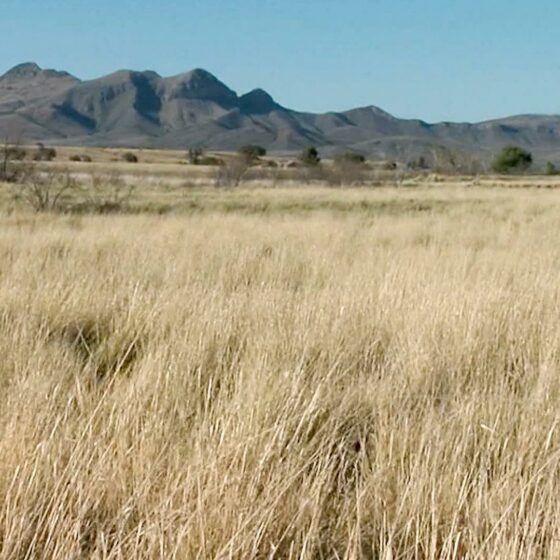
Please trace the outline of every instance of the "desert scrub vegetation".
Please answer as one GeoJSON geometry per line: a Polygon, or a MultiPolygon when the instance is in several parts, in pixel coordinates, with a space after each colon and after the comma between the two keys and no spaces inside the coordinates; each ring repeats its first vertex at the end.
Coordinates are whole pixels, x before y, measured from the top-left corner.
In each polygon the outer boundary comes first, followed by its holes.
{"type": "Polygon", "coordinates": [[[122,160],[128,163],[138,163],[138,157],[135,153],[131,152],[126,152],[121,155],[122,160]]]}
{"type": "Polygon", "coordinates": [[[74,162],[78,162],[91,163],[92,161],[92,157],[86,154],[74,154],[69,157],[69,161],[74,162]]]}
{"type": "Polygon", "coordinates": [[[505,147],[496,155],[492,165],[493,170],[498,173],[521,173],[527,171],[533,163],[533,157],[531,153],[520,147],[511,145],[505,147]]]}
{"type": "MultiPolygon", "coordinates": [[[[369,194],[368,200],[443,200],[447,204],[420,211],[396,205],[391,213],[337,212],[324,204],[296,213],[292,205],[309,200],[341,200],[339,191],[324,189],[249,194],[290,203],[268,214],[220,210],[218,203],[196,213],[171,215],[63,215],[15,211],[0,220],[0,386],[0,558],[369,558],[373,559],[552,558],[559,557],[560,344],[557,225],[560,207],[553,191],[442,189],[407,194],[389,189],[369,194]]],[[[348,200],[364,200],[363,191],[347,189],[348,200]]]]}
{"type": "Polygon", "coordinates": [[[0,208],[10,211],[25,209],[30,209],[38,213],[85,214],[125,213],[131,211],[129,203],[135,190],[135,185],[126,181],[120,173],[116,172],[100,175],[94,173],[83,175],[78,179],[68,171],[63,173],[44,171],[32,164],[19,167],[15,181],[7,185],[0,184],[0,193],[9,192],[11,204],[6,208],[6,199],[0,195],[0,208]]]}
{"type": "Polygon", "coordinates": [[[33,155],[33,160],[38,161],[49,162],[54,160],[57,156],[57,152],[55,148],[45,146],[41,143],[39,143],[33,155]]]}

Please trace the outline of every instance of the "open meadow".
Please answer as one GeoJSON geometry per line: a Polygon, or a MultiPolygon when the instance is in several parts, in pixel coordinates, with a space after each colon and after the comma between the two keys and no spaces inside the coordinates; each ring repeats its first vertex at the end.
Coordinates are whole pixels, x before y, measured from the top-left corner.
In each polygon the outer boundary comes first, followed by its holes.
{"type": "Polygon", "coordinates": [[[13,186],[0,188],[0,559],[116,559],[146,558],[215,559],[552,559],[560,556],[560,193],[557,189],[489,187],[479,182],[420,182],[412,186],[336,189],[319,186],[226,189],[166,186],[165,182],[134,191],[123,212],[35,212],[12,194],[13,186]]]}

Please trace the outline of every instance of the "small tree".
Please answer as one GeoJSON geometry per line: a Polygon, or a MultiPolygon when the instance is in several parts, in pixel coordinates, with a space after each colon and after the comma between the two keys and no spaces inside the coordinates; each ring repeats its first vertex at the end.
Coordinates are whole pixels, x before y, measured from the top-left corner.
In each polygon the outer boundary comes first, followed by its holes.
{"type": "Polygon", "coordinates": [[[302,151],[299,158],[301,162],[305,165],[309,167],[314,167],[318,166],[321,160],[319,156],[318,150],[313,146],[309,146],[302,151]]]}
{"type": "Polygon", "coordinates": [[[551,161],[547,162],[545,171],[547,176],[548,175],[552,176],[558,174],[558,170],[556,166],[551,162],[549,162],[551,161]]]}
{"type": "Polygon", "coordinates": [[[34,161],[51,161],[55,159],[57,155],[56,149],[52,148],[46,147],[41,143],[37,143],[37,149],[33,157],[34,161]]]}
{"type": "Polygon", "coordinates": [[[532,154],[520,147],[511,145],[503,148],[495,158],[492,165],[493,170],[498,173],[524,172],[529,169],[533,162],[532,154]]]}
{"type": "Polygon", "coordinates": [[[204,154],[204,150],[202,148],[198,147],[196,148],[191,148],[188,150],[187,159],[189,164],[194,165],[199,165],[200,161],[204,154]]]}
{"type": "Polygon", "coordinates": [[[265,156],[267,152],[265,148],[261,146],[257,145],[245,145],[239,149],[238,153],[242,157],[250,164],[255,162],[259,158],[265,156]]]}

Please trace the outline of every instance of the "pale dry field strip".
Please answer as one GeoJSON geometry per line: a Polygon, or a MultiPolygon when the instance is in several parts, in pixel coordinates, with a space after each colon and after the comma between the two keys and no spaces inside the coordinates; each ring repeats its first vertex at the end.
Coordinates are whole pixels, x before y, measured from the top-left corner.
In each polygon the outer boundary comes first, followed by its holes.
{"type": "Polygon", "coordinates": [[[36,214],[4,204],[0,225],[0,559],[260,558],[297,559],[560,559],[560,242],[560,191],[435,187],[419,189],[339,190],[317,188],[191,192],[180,212],[97,216],[36,214]]]}

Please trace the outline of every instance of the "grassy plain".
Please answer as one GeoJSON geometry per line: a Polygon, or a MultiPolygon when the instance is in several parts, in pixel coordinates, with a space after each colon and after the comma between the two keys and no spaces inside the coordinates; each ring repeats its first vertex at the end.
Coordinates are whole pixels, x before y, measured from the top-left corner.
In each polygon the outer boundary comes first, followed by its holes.
{"type": "Polygon", "coordinates": [[[128,214],[94,215],[34,214],[3,198],[0,240],[0,558],[247,558],[497,559],[560,558],[560,282],[560,194],[556,190],[500,188],[460,184],[425,184],[414,188],[332,189],[321,187],[228,190],[148,187],[136,191],[128,214]]]}

